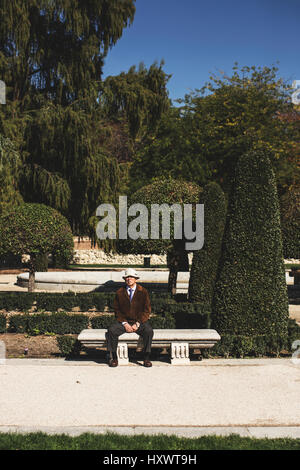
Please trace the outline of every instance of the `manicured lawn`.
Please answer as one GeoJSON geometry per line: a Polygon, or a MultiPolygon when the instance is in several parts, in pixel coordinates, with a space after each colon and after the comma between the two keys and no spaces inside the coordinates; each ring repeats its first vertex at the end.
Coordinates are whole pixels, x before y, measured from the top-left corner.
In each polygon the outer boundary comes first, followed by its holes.
{"type": "Polygon", "coordinates": [[[233,434],[225,437],[213,436],[205,436],[198,438],[191,439],[172,436],[167,436],[162,434],[153,436],[149,435],[127,436],[109,433],[101,435],[86,433],[76,437],[71,437],[67,435],[48,435],[44,433],[30,433],[26,434],[8,433],[0,433],[0,450],[300,450],[300,439],[259,439],[242,437],[233,434]]]}

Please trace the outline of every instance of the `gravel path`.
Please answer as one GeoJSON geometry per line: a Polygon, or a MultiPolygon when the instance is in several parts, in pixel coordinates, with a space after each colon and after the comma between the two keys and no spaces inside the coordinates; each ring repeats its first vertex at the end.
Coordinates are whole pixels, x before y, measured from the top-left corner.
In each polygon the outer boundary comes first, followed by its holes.
{"type": "Polygon", "coordinates": [[[300,426],[300,407],[299,400],[300,378],[300,364],[295,364],[289,359],[218,360],[212,359],[194,363],[190,366],[173,366],[164,363],[154,362],[152,369],[146,369],[136,364],[110,369],[107,365],[84,361],[76,363],[76,361],[27,359],[8,359],[0,367],[0,429],[6,426],[56,427],[105,426],[165,426],[169,427],[244,426],[300,426]]]}

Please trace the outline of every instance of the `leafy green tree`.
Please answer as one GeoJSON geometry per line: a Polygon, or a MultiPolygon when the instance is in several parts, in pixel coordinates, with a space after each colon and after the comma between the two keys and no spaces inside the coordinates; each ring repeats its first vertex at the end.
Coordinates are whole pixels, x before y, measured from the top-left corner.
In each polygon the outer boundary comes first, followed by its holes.
{"type": "Polygon", "coordinates": [[[261,151],[253,151],[245,154],[238,160],[232,194],[230,200],[226,227],[224,233],[221,262],[214,293],[212,315],[212,327],[222,334],[253,336],[258,335],[265,335],[278,340],[286,338],[289,313],[287,291],[283,258],[279,203],[275,177],[267,154],[261,151]]]}
{"type": "Polygon", "coordinates": [[[154,178],[159,176],[170,177],[175,179],[182,178],[187,181],[192,181],[201,186],[206,183],[211,174],[210,170],[205,159],[199,151],[195,154],[192,120],[188,117],[184,116],[179,108],[173,107],[169,107],[167,111],[163,113],[156,132],[145,135],[136,151],[136,155],[129,171],[130,181],[130,190],[135,191],[146,185],[154,178]]]}
{"type": "Polygon", "coordinates": [[[54,209],[41,204],[28,204],[26,203],[14,208],[8,213],[0,218],[0,256],[9,255],[21,255],[25,254],[30,255],[29,268],[29,285],[28,289],[31,293],[34,290],[36,265],[40,262],[41,256],[52,253],[71,258],[73,253],[73,235],[69,224],[66,218],[54,209]]]}
{"type": "Polygon", "coordinates": [[[184,100],[178,100],[181,107],[166,116],[153,139],[145,139],[145,147],[141,149],[131,169],[133,185],[140,178],[145,185],[152,178],[164,173],[169,169],[171,175],[177,178],[184,178],[203,186],[209,181],[219,182],[225,192],[229,194],[237,160],[240,155],[252,149],[268,151],[278,183],[283,190],[300,178],[298,160],[299,162],[299,120],[288,118],[292,115],[299,114],[291,102],[291,91],[278,76],[277,67],[242,67],[240,70],[236,64],[231,77],[222,72],[221,77],[213,76],[203,88],[186,95],[184,100]]]}
{"type": "MultiPolygon", "coordinates": [[[[212,172],[225,188],[230,187],[232,179],[239,156],[251,150],[262,150],[268,152],[277,178],[290,157],[295,151],[295,145],[299,137],[299,127],[297,123],[284,120],[282,116],[293,110],[288,86],[284,84],[283,80],[277,77],[278,69],[274,67],[244,67],[239,71],[236,64],[232,77],[227,77],[224,73],[221,78],[211,77],[212,81],[200,90],[186,97],[184,109],[186,113],[193,115],[196,122],[196,139],[202,147],[202,151],[206,157],[212,172]]],[[[284,185],[289,183],[290,173],[285,179],[283,170],[279,184],[284,185]]],[[[292,167],[297,171],[296,165],[292,167]]]]}
{"type": "Polygon", "coordinates": [[[201,303],[206,305],[209,312],[211,311],[211,307],[214,289],[221,252],[222,241],[226,217],[226,205],[224,193],[217,183],[212,182],[207,184],[204,188],[200,198],[200,203],[204,205],[204,245],[202,249],[194,252],[190,277],[188,297],[189,301],[201,303]]]}

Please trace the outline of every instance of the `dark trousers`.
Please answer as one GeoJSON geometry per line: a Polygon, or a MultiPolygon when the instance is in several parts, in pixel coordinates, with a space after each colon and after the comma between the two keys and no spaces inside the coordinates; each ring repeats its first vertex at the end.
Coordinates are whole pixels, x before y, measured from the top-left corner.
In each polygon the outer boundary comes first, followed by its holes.
{"type": "MultiPolygon", "coordinates": [[[[108,328],[108,331],[106,332],[107,350],[110,354],[116,354],[118,343],[118,339],[120,335],[126,333],[125,327],[120,322],[116,321],[108,328]]],[[[150,354],[153,335],[153,330],[148,320],[146,323],[141,323],[140,326],[136,332],[138,335],[142,336],[144,345],[144,349],[143,350],[144,354],[150,354]]]]}

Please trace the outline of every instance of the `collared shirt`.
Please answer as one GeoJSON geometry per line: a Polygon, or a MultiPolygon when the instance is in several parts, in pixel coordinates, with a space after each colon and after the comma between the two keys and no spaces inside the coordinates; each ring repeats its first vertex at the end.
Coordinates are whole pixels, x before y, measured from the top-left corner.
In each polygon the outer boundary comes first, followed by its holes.
{"type": "Polygon", "coordinates": [[[126,286],[126,289],[129,297],[130,299],[130,289],[134,290],[133,291],[132,295],[134,295],[136,289],[136,285],[135,283],[134,287],[132,287],[126,286]]]}

